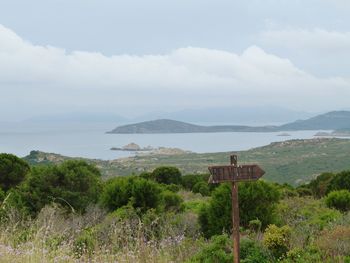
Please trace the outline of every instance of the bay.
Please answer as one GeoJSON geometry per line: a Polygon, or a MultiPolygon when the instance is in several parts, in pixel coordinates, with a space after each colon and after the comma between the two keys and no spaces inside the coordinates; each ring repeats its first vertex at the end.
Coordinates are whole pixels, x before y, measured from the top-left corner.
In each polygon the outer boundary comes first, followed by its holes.
{"type": "Polygon", "coordinates": [[[63,128],[51,127],[50,129],[38,126],[34,129],[17,130],[5,129],[0,130],[0,152],[12,153],[22,157],[29,154],[30,150],[38,150],[46,152],[56,153],[73,157],[81,157],[108,160],[131,156],[136,153],[121,151],[111,151],[110,147],[121,147],[129,143],[133,142],[143,147],[149,146],[156,147],[163,147],[178,148],[189,151],[200,153],[211,152],[236,151],[247,150],[251,148],[267,145],[273,142],[295,139],[308,139],[313,138],[318,131],[292,131],[287,133],[291,136],[278,136],[282,132],[270,132],[266,133],[246,132],[208,133],[166,134],[105,134],[108,128],[104,125],[87,126],[83,128],[72,125],[63,128]]]}

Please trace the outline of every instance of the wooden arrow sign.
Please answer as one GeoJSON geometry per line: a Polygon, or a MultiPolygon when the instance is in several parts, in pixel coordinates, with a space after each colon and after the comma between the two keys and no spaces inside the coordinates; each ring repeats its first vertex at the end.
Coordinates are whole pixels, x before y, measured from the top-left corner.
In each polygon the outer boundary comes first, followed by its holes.
{"type": "Polygon", "coordinates": [[[256,164],[250,165],[237,165],[237,155],[231,155],[230,159],[231,161],[231,165],[221,166],[212,166],[208,167],[211,175],[209,179],[209,183],[231,182],[232,184],[231,192],[232,202],[232,221],[233,255],[234,253],[233,262],[236,263],[240,263],[240,245],[239,222],[239,214],[238,191],[238,182],[243,181],[253,181],[257,180],[266,173],[256,164]]]}
{"type": "Polygon", "coordinates": [[[252,164],[254,165],[245,165],[237,166],[233,165],[219,166],[212,166],[208,167],[209,171],[211,175],[209,179],[209,183],[233,182],[246,181],[253,181],[257,180],[262,177],[265,173],[265,171],[261,169],[258,165],[252,164]]]}

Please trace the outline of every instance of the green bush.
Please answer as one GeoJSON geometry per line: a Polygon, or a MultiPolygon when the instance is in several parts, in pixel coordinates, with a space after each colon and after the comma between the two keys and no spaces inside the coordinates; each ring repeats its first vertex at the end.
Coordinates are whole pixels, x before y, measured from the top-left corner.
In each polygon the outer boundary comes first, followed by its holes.
{"type": "Polygon", "coordinates": [[[328,207],[337,209],[343,212],[349,211],[350,209],[350,191],[346,190],[340,190],[338,191],[333,191],[328,194],[325,200],[328,207]]]}
{"type": "Polygon", "coordinates": [[[312,190],[308,189],[310,188],[303,187],[299,187],[296,189],[298,194],[300,197],[307,196],[312,196],[313,194],[312,190]]]}
{"type": "Polygon", "coordinates": [[[348,171],[343,171],[335,175],[329,183],[329,185],[327,189],[327,193],[337,190],[344,190],[342,189],[349,190],[350,192],[350,170],[348,171]]]}
{"type": "Polygon", "coordinates": [[[129,177],[129,191],[130,195],[129,199],[134,208],[139,209],[142,213],[152,208],[157,208],[160,203],[161,199],[160,192],[161,194],[161,188],[157,183],[137,177],[129,177]]]}
{"type": "Polygon", "coordinates": [[[195,193],[199,193],[203,196],[209,196],[210,194],[210,190],[207,182],[206,182],[200,181],[202,182],[197,182],[193,187],[192,191],[195,193]]]}
{"type": "Polygon", "coordinates": [[[203,247],[189,262],[212,263],[230,263],[233,261],[232,248],[232,243],[230,239],[227,235],[219,235],[217,236],[213,236],[210,240],[210,242],[203,247]]]}
{"type": "Polygon", "coordinates": [[[4,154],[0,154],[0,189],[1,187],[4,191],[8,191],[11,188],[16,186],[24,180],[26,175],[30,170],[28,163],[14,155],[10,154],[2,153],[4,154]]]}
{"type": "Polygon", "coordinates": [[[307,186],[312,192],[314,196],[320,198],[326,195],[327,191],[328,188],[331,181],[334,177],[335,175],[332,173],[322,173],[309,183],[307,186]]]}
{"type": "Polygon", "coordinates": [[[268,263],[273,261],[273,259],[269,252],[261,245],[256,242],[252,240],[247,238],[242,238],[240,244],[240,255],[241,263],[268,263]]]}
{"type": "Polygon", "coordinates": [[[265,246],[269,249],[276,258],[280,258],[286,255],[286,254],[289,250],[291,235],[291,229],[290,227],[286,225],[282,227],[278,227],[275,225],[269,225],[266,229],[264,235],[263,242],[265,246]]]}
{"type": "Polygon", "coordinates": [[[194,185],[200,182],[202,182],[207,183],[209,176],[208,174],[188,174],[181,177],[181,185],[186,189],[192,191],[194,185]]]}
{"type": "Polygon", "coordinates": [[[260,180],[256,182],[242,183],[239,186],[239,197],[240,215],[241,225],[248,226],[250,221],[254,219],[258,219],[262,222],[262,227],[266,227],[269,224],[273,223],[275,219],[275,212],[276,206],[280,198],[280,194],[277,188],[273,184],[260,180]]]}
{"type": "Polygon", "coordinates": [[[119,208],[128,204],[131,195],[129,187],[129,182],[127,177],[117,177],[110,179],[106,182],[105,182],[103,190],[101,194],[100,200],[102,205],[110,211],[113,211],[119,208]]]}
{"type": "Polygon", "coordinates": [[[159,183],[166,184],[180,184],[181,182],[181,173],[178,168],[174,167],[170,167],[164,166],[163,167],[159,167],[155,169],[152,173],[152,177],[159,183]]]}
{"type": "Polygon", "coordinates": [[[164,208],[164,210],[169,211],[179,211],[183,202],[183,199],[177,194],[168,190],[166,190],[161,193],[162,204],[164,208]]]}
{"type": "Polygon", "coordinates": [[[45,205],[54,202],[58,203],[72,210],[80,212],[84,212],[87,206],[98,201],[98,199],[101,189],[101,182],[100,173],[97,168],[83,161],[66,161],[60,165],[54,166],[37,167],[33,168],[27,178],[19,187],[18,191],[14,191],[11,197],[12,200],[16,199],[19,206],[21,202],[31,213],[35,214],[41,210],[45,205]]]}
{"type": "Polygon", "coordinates": [[[170,184],[168,185],[164,185],[164,189],[168,190],[175,193],[179,191],[180,190],[180,186],[175,184],[170,184]]]}
{"type": "Polygon", "coordinates": [[[309,263],[322,262],[323,254],[322,252],[317,249],[306,247],[307,248],[302,248],[296,247],[287,252],[286,256],[285,257],[281,262],[286,263],[309,263]]]}
{"type": "Polygon", "coordinates": [[[155,182],[142,178],[135,176],[129,177],[117,177],[110,180],[105,183],[104,189],[101,195],[101,204],[105,207],[110,211],[113,211],[128,204],[132,205],[134,208],[138,209],[142,213],[151,208],[157,208],[160,203],[161,199],[161,189],[160,185],[155,182]]]}
{"type": "MultiPolygon", "coordinates": [[[[209,242],[203,246],[201,250],[192,258],[191,258],[189,262],[214,263],[212,262],[222,263],[233,261],[232,248],[232,241],[229,236],[225,235],[218,235],[212,237],[209,242]]],[[[240,259],[242,263],[267,263],[271,262],[272,258],[267,250],[260,245],[254,241],[246,238],[242,238],[240,244],[240,259]]]]}
{"type": "MultiPolygon", "coordinates": [[[[256,182],[246,183],[240,183],[239,188],[240,222],[242,226],[248,226],[251,220],[258,219],[261,221],[263,227],[273,222],[275,218],[275,211],[276,205],[279,200],[279,190],[273,185],[260,180],[256,182]]],[[[211,200],[209,201],[208,205],[203,206],[200,212],[199,218],[202,230],[205,236],[208,237],[222,233],[223,230],[230,232],[232,227],[231,213],[232,209],[231,200],[231,186],[228,184],[222,184],[213,191],[211,200]]]]}

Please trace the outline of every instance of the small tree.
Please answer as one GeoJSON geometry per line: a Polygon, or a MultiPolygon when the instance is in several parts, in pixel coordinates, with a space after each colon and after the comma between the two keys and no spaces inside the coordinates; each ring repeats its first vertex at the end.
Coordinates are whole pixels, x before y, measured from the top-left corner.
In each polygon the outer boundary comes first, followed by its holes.
{"type": "Polygon", "coordinates": [[[10,154],[2,153],[4,154],[0,154],[0,187],[5,191],[9,190],[11,188],[16,186],[24,180],[26,175],[30,170],[28,163],[14,155],[10,154]]]}
{"type": "Polygon", "coordinates": [[[106,182],[104,189],[101,196],[101,201],[102,205],[112,211],[116,210],[128,204],[135,208],[139,209],[142,213],[152,208],[157,208],[160,203],[161,199],[161,188],[156,182],[139,177],[135,176],[129,177],[120,177],[114,178],[106,182]]]}
{"type": "MultiPolygon", "coordinates": [[[[275,207],[279,199],[279,190],[273,185],[260,180],[256,182],[240,183],[239,188],[240,223],[244,226],[248,226],[250,221],[254,219],[259,219],[264,227],[274,221],[275,207]]],[[[199,218],[202,230],[205,236],[208,237],[222,233],[222,231],[231,232],[232,225],[231,214],[232,216],[231,193],[231,186],[228,184],[222,184],[214,190],[209,204],[202,207],[199,218]]]]}
{"type": "Polygon", "coordinates": [[[76,211],[83,212],[88,205],[92,203],[97,203],[102,184],[99,170],[93,166],[83,161],[67,161],[57,166],[34,167],[31,172],[18,190],[20,196],[22,201],[29,210],[34,214],[38,212],[47,204],[54,202],[58,203],[71,209],[76,211]]]}
{"type": "Polygon", "coordinates": [[[159,167],[155,169],[152,173],[153,178],[159,183],[168,184],[180,184],[181,182],[181,173],[178,168],[174,167],[170,167],[162,166],[164,167],[159,167]]]}
{"type": "Polygon", "coordinates": [[[340,190],[336,191],[333,191],[328,194],[325,200],[328,207],[333,208],[335,208],[341,211],[345,212],[350,210],[350,191],[346,190],[340,190]]]}

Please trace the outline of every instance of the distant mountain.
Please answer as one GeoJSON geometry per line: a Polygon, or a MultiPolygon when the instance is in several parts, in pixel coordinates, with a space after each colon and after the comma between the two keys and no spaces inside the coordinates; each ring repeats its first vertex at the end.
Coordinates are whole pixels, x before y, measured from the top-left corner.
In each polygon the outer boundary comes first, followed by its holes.
{"type": "Polygon", "coordinates": [[[108,133],[128,134],[133,133],[198,133],[221,132],[242,132],[261,131],[261,132],[274,130],[276,128],[273,126],[257,127],[244,126],[240,125],[230,125],[210,126],[206,126],[196,125],[188,123],[173,120],[165,119],[156,120],[143,122],[132,124],[120,126],[109,132],[108,133]]]}
{"type": "Polygon", "coordinates": [[[136,118],[132,119],[134,123],[152,119],[169,119],[205,125],[224,124],[238,123],[242,125],[257,126],[268,124],[281,124],[293,121],[299,119],[304,119],[312,117],[316,115],[311,113],[299,111],[295,111],[279,107],[237,107],[220,107],[196,109],[185,109],[180,111],[170,112],[152,112],[136,118]]]}
{"type": "Polygon", "coordinates": [[[107,133],[129,134],[136,133],[198,133],[221,132],[266,132],[281,131],[304,130],[342,130],[350,128],[350,111],[334,111],[305,120],[301,120],[279,126],[253,126],[255,127],[240,125],[228,125],[206,126],[198,125],[167,119],[162,119],[131,124],[120,126],[107,133]]]}
{"type": "Polygon", "coordinates": [[[299,120],[294,122],[279,126],[279,130],[346,130],[350,129],[350,111],[333,111],[305,120],[299,120]]]}

